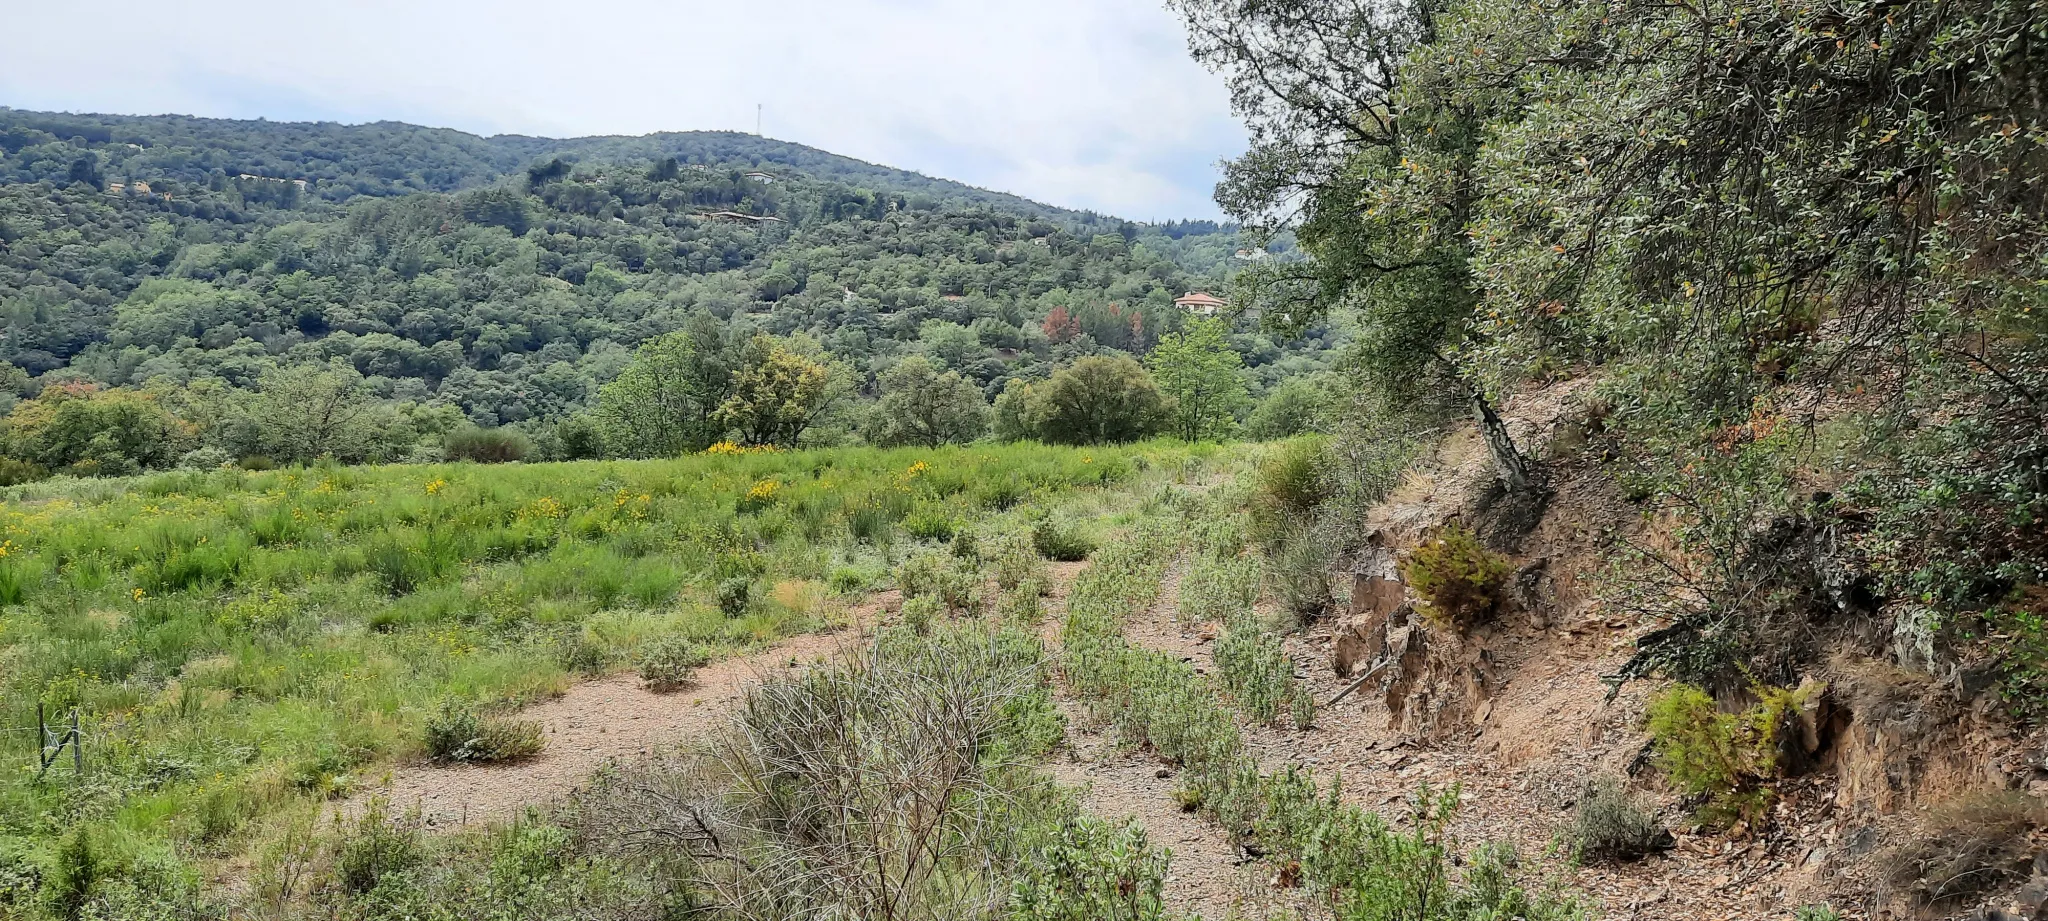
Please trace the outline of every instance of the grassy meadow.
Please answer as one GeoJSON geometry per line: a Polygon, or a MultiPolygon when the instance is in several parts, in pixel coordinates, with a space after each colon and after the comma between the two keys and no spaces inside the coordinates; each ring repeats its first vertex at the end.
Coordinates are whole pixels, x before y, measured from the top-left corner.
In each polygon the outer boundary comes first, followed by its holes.
{"type": "Polygon", "coordinates": [[[484,466],[466,464],[171,473],[119,481],[49,481],[0,493],[0,728],[34,726],[36,706],[83,713],[86,769],[78,778],[67,760],[38,780],[31,733],[0,733],[0,854],[48,854],[69,827],[88,826],[111,857],[197,861],[243,853],[269,815],[347,794],[399,760],[421,756],[426,722],[451,706],[501,710],[557,692],[577,676],[631,668],[640,649],[681,638],[714,657],[821,626],[889,580],[892,566],[915,548],[1047,517],[1086,521],[1200,465],[1211,449],[1156,442],[1118,448],[1071,449],[1029,445],[707,454],[671,460],[484,466]]]}

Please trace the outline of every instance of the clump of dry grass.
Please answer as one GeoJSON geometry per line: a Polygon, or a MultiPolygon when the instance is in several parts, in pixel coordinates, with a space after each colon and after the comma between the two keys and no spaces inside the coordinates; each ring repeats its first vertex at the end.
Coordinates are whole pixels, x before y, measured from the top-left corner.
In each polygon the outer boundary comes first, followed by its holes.
{"type": "Polygon", "coordinates": [[[1885,853],[1881,860],[1887,883],[1921,908],[1946,909],[1968,904],[1981,895],[2020,879],[2026,872],[2033,849],[2031,839],[2034,832],[2048,826],[2048,807],[2033,797],[2013,790],[1970,795],[1938,806],[1908,838],[1885,853]]]}

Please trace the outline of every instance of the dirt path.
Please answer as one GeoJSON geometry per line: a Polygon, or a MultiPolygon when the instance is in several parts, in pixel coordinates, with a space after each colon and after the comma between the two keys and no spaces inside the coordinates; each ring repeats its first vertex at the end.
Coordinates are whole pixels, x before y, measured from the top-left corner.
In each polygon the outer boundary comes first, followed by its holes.
{"type": "Polygon", "coordinates": [[[620,674],[572,685],[564,695],[524,708],[518,716],[540,722],[547,747],[537,756],[510,764],[406,764],[395,769],[383,783],[360,790],[336,808],[344,814],[354,814],[376,797],[385,797],[394,811],[417,808],[428,827],[443,830],[512,818],[526,807],[545,804],[579,789],[606,763],[647,753],[652,747],[697,737],[728,715],[748,687],[770,677],[829,659],[858,640],[862,632],[853,626],[787,638],[755,653],[716,662],[699,670],[695,686],[665,695],[647,690],[635,674],[620,674]]]}
{"type": "MultiPolygon", "coordinates": [[[[1057,702],[1068,720],[1068,741],[1062,759],[1048,766],[1060,783],[1082,790],[1081,804],[1090,813],[1106,819],[1132,818],[1145,828],[1150,842],[1171,852],[1163,900],[1169,910],[1212,920],[1268,917],[1285,899],[1276,893],[1266,878],[1268,869],[1243,855],[1224,830],[1195,813],[1182,810],[1173,794],[1176,781],[1172,770],[1147,753],[1123,750],[1110,728],[1099,723],[1062,687],[1057,702]]],[[[1133,622],[1173,621],[1185,562],[1177,561],[1166,573],[1156,603],[1133,622]]],[[[1055,608],[1045,633],[1049,648],[1058,650],[1060,608],[1055,608]]]]}

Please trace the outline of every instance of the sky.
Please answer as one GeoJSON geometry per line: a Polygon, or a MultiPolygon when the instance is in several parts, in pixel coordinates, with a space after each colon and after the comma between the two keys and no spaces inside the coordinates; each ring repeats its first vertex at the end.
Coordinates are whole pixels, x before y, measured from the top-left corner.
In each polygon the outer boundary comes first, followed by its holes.
{"type": "Polygon", "coordinates": [[[1141,220],[1219,217],[1211,196],[1220,160],[1242,152],[1245,134],[1230,115],[1222,81],[1188,59],[1180,24],[1157,0],[1035,0],[1029,3],[956,0],[331,0],[325,3],[261,4],[223,0],[102,0],[87,18],[62,3],[10,3],[8,52],[0,56],[0,105],[39,110],[359,122],[395,120],[475,132],[567,136],[709,129],[754,131],[758,103],[763,134],[858,158],[1072,207],[1141,220]]]}

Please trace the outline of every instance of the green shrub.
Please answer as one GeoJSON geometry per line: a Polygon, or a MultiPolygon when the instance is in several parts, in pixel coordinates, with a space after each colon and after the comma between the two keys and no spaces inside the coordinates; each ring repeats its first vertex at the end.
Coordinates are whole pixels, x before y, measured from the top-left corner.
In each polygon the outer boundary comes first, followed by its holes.
{"type": "Polygon", "coordinates": [[[955,518],[949,509],[939,505],[924,505],[915,509],[902,522],[904,530],[917,540],[934,541],[952,540],[958,526],[955,518]]]}
{"type": "Polygon", "coordinates": [[[237,466],[246,471],[256,472],[274,470],[277,466],[277,462],[269,456],[260,454],[251,454],[243,457],[237,462],[237,466]]]}
{"type": "Polygon", "coordinates": [[[874,574],[860,568],[849,566],[841,566],[833,569],[827,577],[827,585],[832,591],[842,594],[849,594],[862,591],[869,587],[875,580],[874,574]]]}
{"type": "Polygon", "coordinates": [[[920,636],[927,635],[935,623],[943,619],[947,612],[945,605],[936,597],[928,595],[905,598],[901,612],[903,624],[914,634],[920,636]]]}
{"type": "Polygon", "coordinates": [[[480,463],[503,463],[523,461],[533,453],[534,445],[530,438],[515,430],[500,428],[484,428],[468,426],[449,433],[443,440],[443,456],[450,461],[468,461],[480,463]]]}
{"type": "Polygon", "coordinates": [[[45,479],[49,476],[48,470],[35,463],[10,457],[0,457],[0,487],[16,486],[45,479]]]}
{"type": "Polygon", "coordinates": [[[982,607],[982,579],[979,570],[969,563],[940,550],[926,550],[912,555],[898,566],[897,582],[906,600],[928,597],[936,598],[947,609],[963,612],[979,612],[982,607]]]}
{"type": "Polygon", "coordinates": [[[1167,855],[1149,844],[1142,826],[1134,820],[1116,826],[1090,816],[1070,817],[1027,852],[1013,890],[1010,917],[1014,921],[1162,921],[1168,917],[1163,904],[1163,884],[1167,869],[1167,855]]]}
{"type": "Polygon", "coordinates": [[[1592,859],[1634,860],[1673,846],[1672,836],[1638,800],[1630,794],[1620,782],[1612,778],[1602,778],[1587,786],[1576,807],[1569,835],[1579,854],[1592,859]]]}
{"type": "Polygon", "coordinates": [[[336,849],[335,867],[338,880],[347,892],[356,895],[368,894],[387,876],[403,872],[418,863],[422,852],[418,820],[413,815],[392,819],[384,802],[379,800],[372,802],[366,810],[344,834],[336,849]]]}
{"type": "Polygon", "coordinates": [[[106,869],[86,827],[76,827],[60,844],[45,885],[51,910],[57,917],[73,921],[82,917],[88,904],[99,885],[106,869]]]}
{"type": "Polygon", "coordinates": [[[1713,824],[1757,817],[1773,796],[1764,784],[1777,776],[1781,735],[1789,729],[1789,720],[1821,686],[1800,689],[1753,687],[1760,702],[1740,713],[1723,713],[1709,694],[1695,686],[1679,683],[1651,697],[1647,710],[1648,728],[1657,752],[1658,766],[1687,793],[1709,797],[1701,817],[1713,824]]]}
{"type": "Polygon", "coordinates": [[[975,488],[974,497],[977,504],[986,509],[998,512],[1004,512],[1014,507],[1024,499],[1028,492],[1024,485],[1020,483],[1014,475],[993,478],[978,483],[975,488]]]}
{"type": "Polygon", "coordinates": [[[1335,588],[1332,577],[1335,550],[1323,528],[1310,521],[1298,521],[1288,526],[1279,542],[1267,551],[1267,568],[1275,594],[1298,625],[1307,625],[1327,613],[1333,601],[1335,588]]]}
{"type": "Polygon", "coordinates": [[[849,535],[857,542],[880,546],[886,546],[892,543],[895,524],[886,507],[871,499],[850,505],[845,513],[849,535]]]}
{"type": "Polygon", "coordinates": [[[637,657],[638,673],[649,688],[658,692],[669,692],[686,686],[694,680],[695,671],[710,662],[710,656],[701,646],[680,634],[671,633],[655,638],[642,646],[637,657]]]}
{"type": "Polygon", "coordinates": [[[992,542],[987,559],[992,566],[997,587],[1009,592],[1030,581],[1043,579],[1045,570],[1043,559],[1034,547],[1029,535],[1009,532],[992,542]]]}
{"type": "Polygon", "coordinates": [[[716,603],[720,611],[728,617],[738,617],[743,615],[749,610],[752,600],[753,579],[742,576],[732,576],[719,581],[715,588],[716,603]]]}
{"type": "Polygon", "coordinates": [[[0,839],[0,909],[27,909],[43,886],[43,871],[25,848],[16,844],[10,839],[0,839]]]}
{"type": "Polygon", "coordinates": [[[1501,600],[1504,586],[1513,569],[1508,560],[1487,550],[1462,524],[1452,522],[1411,552],[1403,567],[1404,578],[1427,605],[1425,613],[1441,623],[1462,630],[1476,625],[1495,611],[1501,600]]]}
{"type": "Polygon", "coordinates": [[[566,638],[557,649],[556,661],[565,670],[579,675],[592,676],[601,675],[611,668],[614,662],[614,655],[608,647],[584,634],[579,630],[566,638]]]}
{"type": "Polygon", "coordinates": [[[1043,617],[1045,612],[1041,597],[1046,592],[1043,583],[1036,580],[1029,580],[1001,594],[997,601],[996,615],[1004,624],[1029,625],[1038,623],[1043,617]]]}
{"type": "Polygon", "coordinates": [[[1295,698],[1306,693],[1295,681],[1293,660],[1285,652],[1280,637],[1261,629],[1252,617],[1233,618],[1215,643],[1213,654],[1218,677],[1240,711],[1256,722],[1272,724],[1284,713],[1293,716],[1295,698]]]}
{"type": "Polygon", "coordinates": [[[0,607],[18,605],[25,602],[43,575],[41,565],[33,559],[13,552],[0,558],[0,607]]]}
{"type": "Polygon", "coordinates": [[[978,564],[982,561],[981,541],[973,530],[964,527],[952,535],[950,546],[950,551],[955,558],[967,562],[978,564]]]}
{"type": "Polygon", "coordinates": [[[1794,921],[1843,921],[1843,916],[1834,908],[1830,905],[1822,903],[1803,905],[1794,910],[1794,921]]]}
{"type": "Polygon", "coordinates": [[[490,762],[513,761],[539,753],[545,744],[539,723],[481,712],[473,706],[451,701],[428,719],[425,728],[425,743],[430,757],[439,760],[466,762],[490,762]]]}
{"type": "Polygon", "coordinates": [[[1071,523],[1062,523],[1049,516],[1039,518],[1034,524],[1031,534],[1032,545],[1036,552],[1047,559],[1065,562],[1074,562],[1084,560],[1094,552],[1095,546],[1078,527],[1071,523]]]}
{"type": "Polygon", "coordinates": [[[1181,621],[1191,623],[1230,620],[1250,613],[1259,594],[1262,575],[1259,559],[1253,557],[1203,558],[1195,563],[1181,582],[1178,609],[1181,621]]]}
{"type": "Polygon", "coordinates": [[[1274,446],[1258,465],[1257,480],[1260,497],[1285,514],[1305,514],[1311,512],[1333,494],[1334,482],[1328,439],[1318,434],[1299,438],[1274,446]]]}

